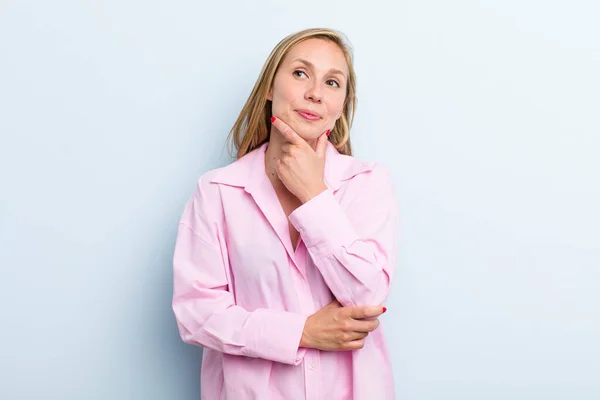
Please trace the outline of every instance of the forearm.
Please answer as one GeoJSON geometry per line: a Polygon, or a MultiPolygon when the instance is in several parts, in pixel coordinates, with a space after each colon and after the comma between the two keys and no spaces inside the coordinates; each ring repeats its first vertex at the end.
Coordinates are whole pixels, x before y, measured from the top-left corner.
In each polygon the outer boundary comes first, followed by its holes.
{"type": "Polygon", "coordinates": [[[180,302],[174,301],[173,307],[182,340],[187,343],[210,348],[227,354],[250,357],[261,358],[292,365],[298,365],[303,358],[304,350],[299,348],[305,323],[306,317],[295,313],[265,309],[258,309],[250,312],[241,307],[222,302],[218,304],[210,304],[206,301],[183,300],[180,302]]]}
{"type": "Polygon", "coordinates": [[[395,261],[395,231],[397,223],[397,215],[394,208],[383,204],[374,204],[380,208],[369,212],[369,217],[360,216],[365,223],[353,224],[331,192],[325,191],[304,204],[290,215],[290,220],[302,236],[312,260],[321,273],[330,290],[342,305],[382,304],[389,293],[395,261]]]}
{"type": "Polygon", "coordinates": [[[210,348],[229,354],[267,359],[288,364],[298,364],[303,356],[303,351],[299,346],[306,316],[296,313],[263,308],[250,311],[236,304],[230,289],[229,281],[223,265],[220,250],[215,246],[200,238],[185,224],[180,224],[173,262],[174,272],[174,288],[172,304],[181,337],[185,342],[210,348]]]}

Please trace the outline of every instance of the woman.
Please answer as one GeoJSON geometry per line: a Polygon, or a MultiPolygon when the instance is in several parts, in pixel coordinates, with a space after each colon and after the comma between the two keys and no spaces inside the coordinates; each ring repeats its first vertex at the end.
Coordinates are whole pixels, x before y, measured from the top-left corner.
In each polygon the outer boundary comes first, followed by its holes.
{"type": "Polygon", "coordinates": [[[237,150],[237,161],[203,175],[181,218],[174,258],[174,286],[173,307],[183,341],[204,347],[201,381],[202,398],[208,400],[283,399],[372,400],[393,399],[393,381],[387,347],[377,317],[386,310],[382,305],[388,294],[395,262],[395,235],[398,216],[390,175],[379,164],[362,162],[352,157],[349,134],[355,106],[355,77],[351,52],[342,34],[328,29],[310,29],[290,35],[277,45],[266,62],[254,88],[229,136],[237,150]]]}

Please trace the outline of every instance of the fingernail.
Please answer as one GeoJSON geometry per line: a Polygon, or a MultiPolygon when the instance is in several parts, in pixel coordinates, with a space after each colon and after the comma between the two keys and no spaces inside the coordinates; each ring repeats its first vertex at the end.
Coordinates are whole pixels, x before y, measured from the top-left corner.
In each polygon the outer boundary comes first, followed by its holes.
{"type": "Polygon", "coordinates": [[[276,119],[276,117],[272,116],[271,118],[271,122],[274,122],[276,119]]]}
{"type": "Polygon", "coordinates": [[[385,307],[383,307],[383,312],[384,314],[387,310],[387,308],[385,307]]]}
{"type": "Polygon", "coordinates": [[[326,135],[326,136],[330,136],[329,135],[331,131],[332,130],[327,130],[326,135]]]}

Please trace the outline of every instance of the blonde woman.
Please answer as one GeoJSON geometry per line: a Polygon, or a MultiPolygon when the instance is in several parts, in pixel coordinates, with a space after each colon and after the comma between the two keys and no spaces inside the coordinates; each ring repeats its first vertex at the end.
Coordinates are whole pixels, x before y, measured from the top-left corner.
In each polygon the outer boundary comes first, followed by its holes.
{"type": "Polygon", "coordinates": [[[356,104],[356,82],[351,50],[343,34],[330,29],[310,29],[290,35],[277,44],[267,60],[254,87],[229,136],[237,152],[237,160],[225,167],[207,172],[201,178],[181,217],[174,257],[174,285],[173,308],[183,341],[204,347],[201,377],[202,400],[282,399],[373,400],[393,399],[393,381],[387,347],[378,318],[385,310],[383,304],[390,289],[395,260],[395,238],[398,215],[390,174],[379,164],[363,162],[352,157],[349,134],[356,104]]]}

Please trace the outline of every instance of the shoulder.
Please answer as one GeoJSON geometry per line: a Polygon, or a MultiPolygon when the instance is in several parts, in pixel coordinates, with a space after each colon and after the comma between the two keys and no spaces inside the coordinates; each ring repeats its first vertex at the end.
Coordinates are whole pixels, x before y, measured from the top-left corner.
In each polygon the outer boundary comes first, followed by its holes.
{"type": "Polygon", "coordinates": [[[383,186],[387,187],[391,186],[393,181],[390,169],[383,163],[372,161],[367,161],[354,157],[341,154],[335,157],[334,163],[329,174],[330,178],[335,189],[345,186],[351,187],[360,190],[368,190],[371,188],[379,188],[383,186]]]}
{"type": "Polygon", "coordinates": [[[218,177],[221,172],[226,167],[222,167],[209,170],[204,173],[197,179],[194,194],[196,196],[203,197],[213,197],[219,195],[218,186],[213,182],[217,176],[218,177]]]}
{"type": "Polygon", "coordinates": [[[215,181],[219,180],[219,177],[223,175],[227,170],[231,164],[226,166],[209,170],[202,174],[197,180],[196,185],[196,190],[204,192],[216,192],[218,185],[215,185],[215,181]]]}
{"type": "Polygon", "coordinates": [[[198,178],[194,189],[186,204],[182,220],[198,218],[209,219],[218,218],[221,213],[221,197],[218,185],[212,182],[224,167],[210,170],[204,173],[198,178]]]}
{"type": "Polygon", "coordinates": [[[388,216],[397,214],[397,204],[396,191],[394,185],[394,180],[390,168],[382,162],[366,162],[357,159],[353,158],[343,173],[346,179],[340,181],[339,190],[337,194],[340,204],[346,207],[352,207],[362,210],[369,209],[369,215],[383,213],[388,216]]]}

